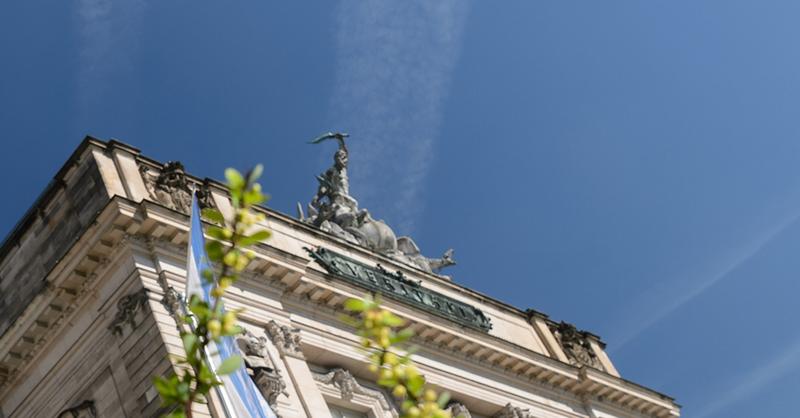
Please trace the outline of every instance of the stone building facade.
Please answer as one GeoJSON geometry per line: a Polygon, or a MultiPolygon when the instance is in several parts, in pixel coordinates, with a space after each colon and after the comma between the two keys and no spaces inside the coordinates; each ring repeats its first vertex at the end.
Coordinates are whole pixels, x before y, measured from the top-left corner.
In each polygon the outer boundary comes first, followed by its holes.
{"type": "MultiPolygon", "coordinates": [[[[345,300],[374,290],[383,293],[386,307],[407,320],[415,332],[416,361],[432,385],[453,395],[450,407],[454,414],[473,418],[636,417],[678,417],[681,411],[672,398],[621,378],[597,336],[532,310],[521,310],[464,287],[437,271],[452,262],[452,251],[437,259],[424,257],[410,238],[395,238],[390,228],[348,200],[346,185],[346,146],[340,137],[339,163],[319,177],[320,191],[298,218],[263,208],[272,238],[254,249],[257,255],[225,301],[230,308],[246,308],[239,318],[246,331],[239,340],[249,373],[282,418],[397,418],[396,400],[372,383],[364,355],[352,330],[338,319],[345,300]]],[[[179,309],[185,274],[190,189],[197,189],[203,205],[216,207],[224,213],[231,209],[224,186],[214,181],[197,179],[185,172],[179,163],[163,164],[146,157],[130,145],[87,137],[3,243],[0,253],[0,417],[152,417],[163,413],[151,378],[172,371],[171,356],[183,352],[173,316],[179,309]]],[[[194,416],[219,416],[213,397],[209,405],[197,405],[194,416]]]]}

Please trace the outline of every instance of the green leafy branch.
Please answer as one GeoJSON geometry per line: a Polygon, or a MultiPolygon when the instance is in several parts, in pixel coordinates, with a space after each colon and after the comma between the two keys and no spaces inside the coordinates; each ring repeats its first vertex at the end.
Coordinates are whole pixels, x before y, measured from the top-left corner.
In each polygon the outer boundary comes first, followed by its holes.
{"type": "Polygon", "coordinates": [[[207,358],[209,343],[219,342],[222,337],[238,335],[242,330],[236,324],[238,311],[223,311],[221,300],[226,290],[238,280],[240,274],[254,257],[254,253],[246,248],[266,240],[270,235],[269,231],[256,228],[256,224],[265,220],[263,213],[255,213],[251,207],[265,202],[267,198],[257,181],[263,170],[259,165],[244,175],[229,167],[225,172],[233,209],[230,218],[225,218],[219,210],[207,208],[202,211],[203,217],[215,224],[205,231],[213,239],[206,243],[206,252],[214,268],[202,271],[203,280],[212,284],[210,304],[197,295],[192,295],[188,302],[188,313],[179,318],[180,335],[185,353],[178,361],[180,372],[167,377],[156,377],[153,382],[162,399],[162,405],[172,411],[166,416],[173,418],[192,418],[192,406],[194,402],[205,403],[212,388],[221,385],[220,376],[232,373],[241,367],[242,361],[239,356],[232,356],[224,360],[216,370],[212,370],[207,358]]]}
{"type": "Polygon", "coordinates": [[[438,395],[435,390],[426,387],[426,379],[419,371],[411,358],[411,352],[406,349],[406,354],[398,355],[394,351],[413,336],[413,331],[404,327],[405,320],[382,308],[379,294],[374,298],[368,295],[361,299],[348,299],[344,307],[354,315],[343,319],[356,328],[356,332],[361,338],[362,346],[369,351],[370,370],[377,375],[377,384],[390,390],[395,397],[402,400],[401,406],[402,418],[451,418],[451,413],[444,408],[449,400],[449,394],[445,393],[438,395]]]}

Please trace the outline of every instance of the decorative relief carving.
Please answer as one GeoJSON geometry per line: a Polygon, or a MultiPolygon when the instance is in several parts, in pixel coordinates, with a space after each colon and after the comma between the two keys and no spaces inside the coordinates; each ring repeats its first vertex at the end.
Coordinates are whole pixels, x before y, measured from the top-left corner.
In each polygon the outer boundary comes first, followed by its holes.
{"type": "Polygon", "coordinates": [[[282,355],[288,355],[302,358],[303,354],[300,347],[301,339],[299,334],[300,330],[298,329],[292,329],[287,326],[278,324],[273,320],[266,325],[265,330],[282,355]]]}
{"type": "Polygon", "coordinates": [[[216,204],[211,193],[210,179],[206,178],[197,190],[196,195],[197,193],[198,205],[202,208],[217,208],[216,204]]]}
{"type": "Polygon", "coordinates": [[[342,400],[351,400],[355,394],[360,394],[378,400],[382,408],[386,410],[392,410],[392,407],[387,400],[383,392],[374,389],[363,387],[348,370],[341,368],[335,368],[325,374],[317,373],[312,374],[315,380],[324,384],[333,386],[339,389],[342,400]]]}
{"type": "Polygon", "coordinates": [[[122,336],[125,323],[130,324],[132,328],[136,328],[135,317],[139,310],[147,305],[148,298],[147,289],[143,288],[140,290],[120,298],[117,303],[117,312],[114,318],[108,328],[113,334],[122,336]]]}
{"type": "Polygon", "coordinates": [[[493,418],[534,418],[528,409],[524,409],[520,407],[516,407],[508,403],[503,409],[493,416],[493,418]]]}
{"type": "Polygon", "coordinates": [[[313,250],[305,248],[308,253],[324,268],[330,273],[359,286],[411,305],[459,324],[483,331],[489,331],[492,327],[491,321],[480,309],[437,292],[425,288],[418,282],[407,279],[402,272],[390,272],[381,266],[371,267],[322,247],[313,250]]]}
{"type": "Polygon", "coordinates": [[[556,337],[569,360],[571,364],[578,366],[584,365],[598,369],[603,370],[602,365],[593,349],[589,339],[588,333],[579,330],[573,325],[563,321],[557,324],[550,324],[550,328],[556,337]]]}
{"type": "Polygon", "coordinates": [[[446,411],[450,412],[453,418],[472,418],[471,414],[464,404],[457,402],[451,402],[447,405],[446,411]]]}
{"type": "Polygon", "coordinates": [[[183,295],[168,283],[166,276],[163,271],[159,275],[157,280],[163,293],[161,303],[172,317],[175,318],[177,323],[180,323],[177,318],[183,314],[183,295]]]}
{"type": "Polygon", "coordinates": [[[268,342],[265,337],[259,337],[246,330],[243,335],[237,338],[237,343],[244,356],[244,360],[248,373],[251,377],[273,410],[277,410],[278,404],[278,396],[282,394],[288,398],[289,394],[286,390],[287,386],[280,372],[274,365],[270,359],[267,347],[268,342]]]}
{"type": "MultiPolygon", "coordinates": [[[[151,173],[150,168],[144,165],[140,165],[140,172],[151,199],[179,212],[189,213],[191,209],[191,180],[187,177],[182,163],[175,161],[170,161],[165,164],[160,173],[156,174],[151,173]]],[[[197,191],[198,203],[202,208],[215,206],[210,190],[210,180],[206,179],[197,191]]]]}
{"type": "Polygon", "coordinates": [[[149,167],[142,165],[140,169],[141,174],[151,199],[164,205],[172,209],[185,213],[189,213],[191,208],[191,190],[188,183],[183,165],[179,162],[175,161],[171,161],[166,163],[158,175],[151,173],[149,167]]]}
{"type": "Polygon", "coordinates": [[[67,409],[58,414],[58,418],[97,418],[97,411],[93,400],[86,400],[81,403],[73,407],[67,409]]]}

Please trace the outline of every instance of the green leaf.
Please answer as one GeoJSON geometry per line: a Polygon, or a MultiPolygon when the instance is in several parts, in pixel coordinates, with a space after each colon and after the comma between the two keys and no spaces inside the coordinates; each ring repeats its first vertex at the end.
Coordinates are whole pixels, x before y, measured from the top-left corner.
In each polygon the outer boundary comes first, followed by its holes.
{"type": "Polygon", "coordinates": [[[393,314],[389,314],[391,315],[386,315],[383,319],[385,325],[392,327],[397,327],[402,326],[405,322],[403,319],[393,314]]]}
{"type": "Polygon", "coordinates": [[[212,226],[212,227],[208,228],[206,232],[213,238],[220,240],[227,240],[230,236],[228,232],[224,229],[220,227],[216,227],[212,226]]]}
{"type": "Polygon", "coordinates": [[[154,385],[157,390],[164,400],[170,399],[175,397],[176,393],[175,389],[168,380],[160,376],[156,376],[153,380],[154,385]]]}
{"type": "Polygon", "coordinates": [[[258,164],[252,168],[248,173],[248,183],[252,183],[251,184],[261,177],[263,170],[263,165],[259,164],[258,164]]]}
{"type": "Polygon", "coordinates": [[[190,303],[190,311],[197,317],[198,321],[203,322],[204,318],[205,318],[209,315],[210,311],[207,303],[203,301],[196,298],[196,295],[193,295],[192,301],[190,303]]]}
{"type": "Polygon", "coordinates": [[[182,403],[184,403],[189,399],[190,389],[190,385],[186,382],[181,382],[176,385],[177,396],[179,400],[180,399],[182,403]]]}
{"type": "Polygon", "coordinates": [[[224,218],[220,211],[216,209],[212,208],[204,208],[202,211],[202,216],[215,223],[224,224],[224,218]]]}
{"type": "Polygon", "coordinates": [[[166,415],[165,414],[165,418],[184,418],[186,417],[185,412],[181,409],[177,409],[166,415]]]}
{"type": "Polygon", "coordinates": [[[390,338],[392,344],[397,344],[402,343],[410,339],[414,334],[413,330],[409,329],[410,328],[405,328],[396,333],[395,335],[390,338]]]}
{"type": "Polygon", "coordinates": [[[238,191],[242,189],[245,185],[245,181],[243,177],[240,172],[233,168],[227,168],[225,171],[225,176],[229,187],[238,191]]]}
{"type": "Polygon", "coordinates": [[[271,235],[270,231],[264,230],[260,230],[250,235],[240,238],[239,245],[244,247],[259,243],[268,239],[271,235]]]}
{"type": "Polygon", "coordinates": [[[242,361],[240,356],[234,355],[224,360],[217,369],[216,372],[219,375],[226,375],[231,373],[237,370],[241,365],[242,361]]]}
{"type": "Polygon", "coordinates": [[[344,305],[345,309],[354,312],[360,312],[364,311],[367,307],[367,302],[360,299],[355,298],[351,298],[346,301],[344,305]]]}
{"type": "Polygon", "coordinates": [[[445,407],[450,399],[451,395],[447,392],[442,392],[444,393],[441,393],[437,402],[440,408],[445,408],[445,407]]]}
{"type": "Polygon", "coordinates": [[[223,248],[223,244],[218,241],[211,241],[206,244],[206,250],[210,260],[215,262],[221,260],[224,254],[223,248]]]}
{"type": "Polygon", "coordinates": [[[197,335],[190,333],[185,333],[182,338],[183,345],[186,353],[189,354],[193,353],[195,349],[195,345],[197,341],[197,335]]]}
{"type": "Polygon", "coordinates": [[[234,325],[230,327],[230,329],[226,332],[222,332],[223,337],[224,336],[232,336],[241,334],[245,331],[244,330],[243,328],[237,325],[234,325]]]}
{"type": "Polygon", "coordinates": [[[408,379],[407,384],[407,388],[412,394],[419,395],[424,387],[425,381],[424,377],[420,375],[415,375],[408,379]]]}

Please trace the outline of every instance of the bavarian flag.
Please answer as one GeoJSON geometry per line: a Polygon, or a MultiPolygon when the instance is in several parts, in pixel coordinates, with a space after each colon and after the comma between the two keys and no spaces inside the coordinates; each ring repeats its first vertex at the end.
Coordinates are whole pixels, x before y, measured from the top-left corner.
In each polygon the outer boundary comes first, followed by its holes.
{"type": "MultiPolygon", "coordinates": [[[[277,418],[246,371],[243,363],[235,372],[218,377],[224,384],[217,387],[224,411],[228,418],[277,418]]],[[[199,207],[195,194],[193,194],[190,232],[188,246],[186,293],[187,301],[195,294],[201,297],[211,305],[214,305],[210,293],[213,285],[201,279],[201,273],[205,270],[211,268],[205,249],[205,243],[199,207]]],[[[216,370],[224,360],[234,355],[241,356],[234,337],[227,336],[222,338],[218,344],[212,342],[209,346],[209,350],[206,354],[212,370],[216,370]]]]}

